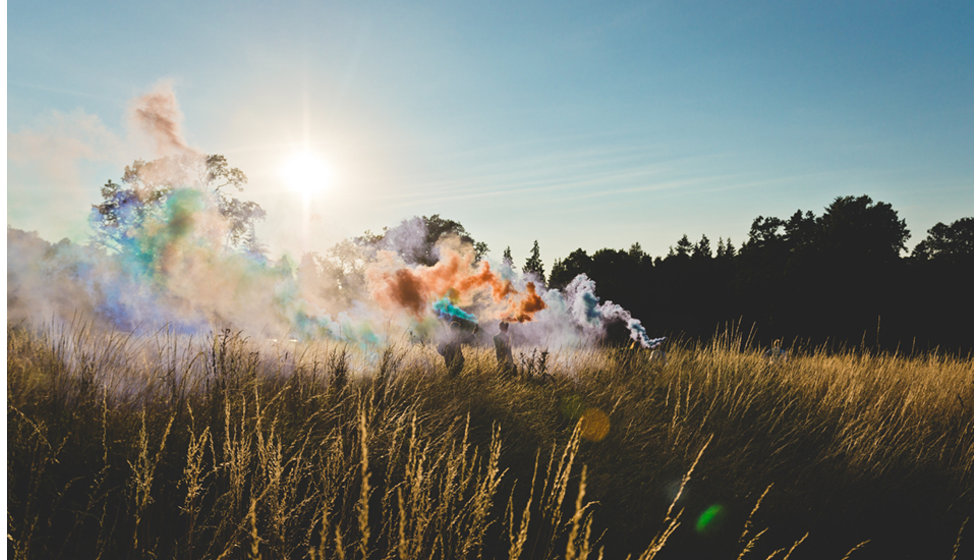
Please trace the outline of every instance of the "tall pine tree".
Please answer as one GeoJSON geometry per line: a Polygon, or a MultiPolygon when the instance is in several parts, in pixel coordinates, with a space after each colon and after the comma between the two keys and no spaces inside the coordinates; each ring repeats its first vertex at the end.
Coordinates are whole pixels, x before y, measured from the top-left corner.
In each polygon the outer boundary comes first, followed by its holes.
{"type": "Polygon", "coordinates": [[[540,256],[540,249],[538,241],[535,239],[530,255],[527,259],[523,268],[524,273],[530,273],[534,274],[543,281],[545,277],[544,266],[540,256]]]}

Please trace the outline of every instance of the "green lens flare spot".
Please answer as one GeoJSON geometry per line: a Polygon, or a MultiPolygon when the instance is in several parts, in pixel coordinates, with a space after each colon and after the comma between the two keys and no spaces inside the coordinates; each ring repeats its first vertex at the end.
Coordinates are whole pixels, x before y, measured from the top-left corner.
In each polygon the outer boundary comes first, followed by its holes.
{"type": "Polygon", "coordinates": [[[695,528],[698,533],[706,533],[717,527],[720,523],[723,516],[724,510],[723,505],[715,504],[707,508],[698,518],[696,522],[695,528]]]}

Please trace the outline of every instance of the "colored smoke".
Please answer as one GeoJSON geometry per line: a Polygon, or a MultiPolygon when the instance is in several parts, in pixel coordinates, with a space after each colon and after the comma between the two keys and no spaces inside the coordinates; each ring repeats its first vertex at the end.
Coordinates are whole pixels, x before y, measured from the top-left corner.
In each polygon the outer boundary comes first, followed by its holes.
{"type": "Polygon", "coordinates": [[[543,348],[586,347],[601,341],[611,323],[624,322],[633,339],[649,349],[653,344],[642,324],[618,304],[598,301],[595,282],[580,274],[563,290],[546,289],[537,278],[519,276],[507,265],[475,260],[473,247],[450,235],[432,246],[418,217],[388,231],[379,242],[347,241],[320,255],[304,254],[298,266],[286,257],[274,259],[228,245],[229,222],[220,210],[221,201],[207,185],[205,158],[186,144],[181,133],[181,113],[172,90],[163,87],[134,102],[133,121],[152,138],[163,157],[128,169],[148,190],[117,199],[119,222],[106,245],[81,245],[64,240],[54,245],[31,233],[8,228],[8,319],[41,323],[86,321],[101,327],[151,334],[165,325],[184,334],[205,334],[227,328],[256,337],[340,340],[369,348],[387,344],[392,336],[408,333],[425,338],[439,335],[441,320],[457,318],[482,326],[485,333],[494,332],[499,321],[516,323],[510,332],[515,343],[543,348]],[[156,206],[147,203],[150,190],[162,185],[168,186],[165,202],[156,206]]]}
{"type": "Polygon", "coordinates": [[[428,289],[423,279],[412,271],[407,269],[400,269],[389,275],[387,275],[380,279],[383,285],[375,292],[380,301],[385,301],[402,308],[412,313],[417,317],[421,317],[426,309],[428,289]]]}
{"type": "Polygon", "coordinates": [[[566,296],[571,302],[571,313],[578,325],[594,336],[601,336],[609,325],[616,322],[623,322],[627,327],[630,333],[631,339],[639,343],[645,348],[653,348],[657,346],[658,342],[650,338],[646,330],[638,319],[633,318],[630,312],[621,306],[610,301],[599,303],[599,298],[595,295],[596,283],[584,274],[579,274],[568,285],[565,289],[566,296]]]}
{"type": "Polygon", "coordinates": [[[511,322],[517,322],[522,323],[532,321],[535,313],[546,308],[546,304],[538,294],[534,282],[527,282],[526,286],[527,290],[523,298],[513,306],[510,313],[506,316],[505,320],[511,322]]]}
{"type": "Polygon", "coordinates": [[[461,319],[478,325],[491,334],[500,320],[515,322],[511,332],[515,344],[554,349],[591,346],[601,341],[612,323],[624,322],[633,339],[649,349],[655,346],[640,322],[618,304],[598,301],[594,281],[581,274],[564,290],[547,289],[528,280],[520,293],[485,261],[476,266],[464,253],[443,247],[440,261],[434,266],[408,266],[390,252],[364,250],[357,259],[367,259],[363,283],[348,280],[343,290],[336,285],[337,269],[328,259],[305,258],[299,268],[285,258],[274,261],[226,249],[212,222],[221,218],[197,191],[178,191],[159,219],[136,231],[130,247],[116,253],[63,241],[53,246],[30,233],[8,230],[8,317],[12,320],[71,322],[81,317],[108,328],[150,333],[166,324],[180,332],[203,334],[227,327],[257,337],[339,340],[370,348],[388,343],[390,335],[411,332],[424,337],[439,336],[438,320],[461,319]]]}
{"type": "Polygon", "coordinates": [[[179,154],[192,151],[185,142],[181,130],[182,113],[179,108],[175,93],[169,85],[164,84],[158,86],[155,90],[136,99],[133,105],[131,119],[138,129],[147,135],[155,142],[158,154],[162,155],[179,154]]]}
{"type": "Polygon", "coordinates": [[[433,305],[433,309],[439,317],[450,320],[455,319],[462,319],[473,323],[477,323],[478,319],[476,315],[469,313],[453,304],[447,296],[436,301],[433,305]]]}
{"type": "Polygon", "coordinates": [[[377,262],[368,267],[368,277],[375,299],[394,312],[404,310],[420,318],[427,302],[433,302],[451,296],[447,301],[460,302],[480,308],[486,317],[521,322],[532,320],[534,313],[546,307],[543,300],[538,296],[533,283],[528,282],[526,293],[521,294],[506,280],[492,270],[488,261],[474,265],[472,251],[451,240],[439,246],[440,260],[433,265],[408,265],[402,262],[394,251],[382,251],[377,262]]]}

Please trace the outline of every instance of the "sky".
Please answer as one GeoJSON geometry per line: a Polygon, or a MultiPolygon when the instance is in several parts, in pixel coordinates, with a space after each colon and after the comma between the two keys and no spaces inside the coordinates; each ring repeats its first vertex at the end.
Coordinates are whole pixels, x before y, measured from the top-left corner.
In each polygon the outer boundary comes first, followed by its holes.
{"type": "Polygon", "coordinates": [[[836,196],[865,194],[893,206],[912,232],[909,250],[935,224],[973,215],[973,5],[969,2],[731,2],[727,1],[567,2],[78,2],[7,2],[7,225],[37,232],[46,239],[87,240],[89,213],[107,179],[118,180],[128,162],[156,158],[155,148],[131,123],[133,100],[152,90],[172,90],[180,104],[184,140],[200,152],[223,154],[250,179],[242,197],[256,201],[268,211],[258,235],[271,254],[322,251],[344,238],[394,225],[411,216],[436,214],[458,221],[498,259],[507,245],[521,264],[537,239],[546,266],[576,249],[625,248],[637,241],[652,256],[663,256],[680,237],[745,240],[753,217],[787,217],[799,208],[820,214],[836,196]],[[328,188],[309,197],[288,188],[281,173],[285,161],[306,148],[333,169],[328,188]]]}

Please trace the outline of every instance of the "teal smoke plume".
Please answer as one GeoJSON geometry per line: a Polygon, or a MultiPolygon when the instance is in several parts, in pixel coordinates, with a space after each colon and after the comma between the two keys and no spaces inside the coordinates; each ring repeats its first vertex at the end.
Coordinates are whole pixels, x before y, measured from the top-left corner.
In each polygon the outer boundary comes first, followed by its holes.
{"type": "Polygon", "coordinates": [[[433,303],[433,309],[438,316],[447,320],[460,319],[474,323],[478,322],[476,315],[469,313],[462,309],[452,304],[448,297],[444,297],[433,303]]]}

